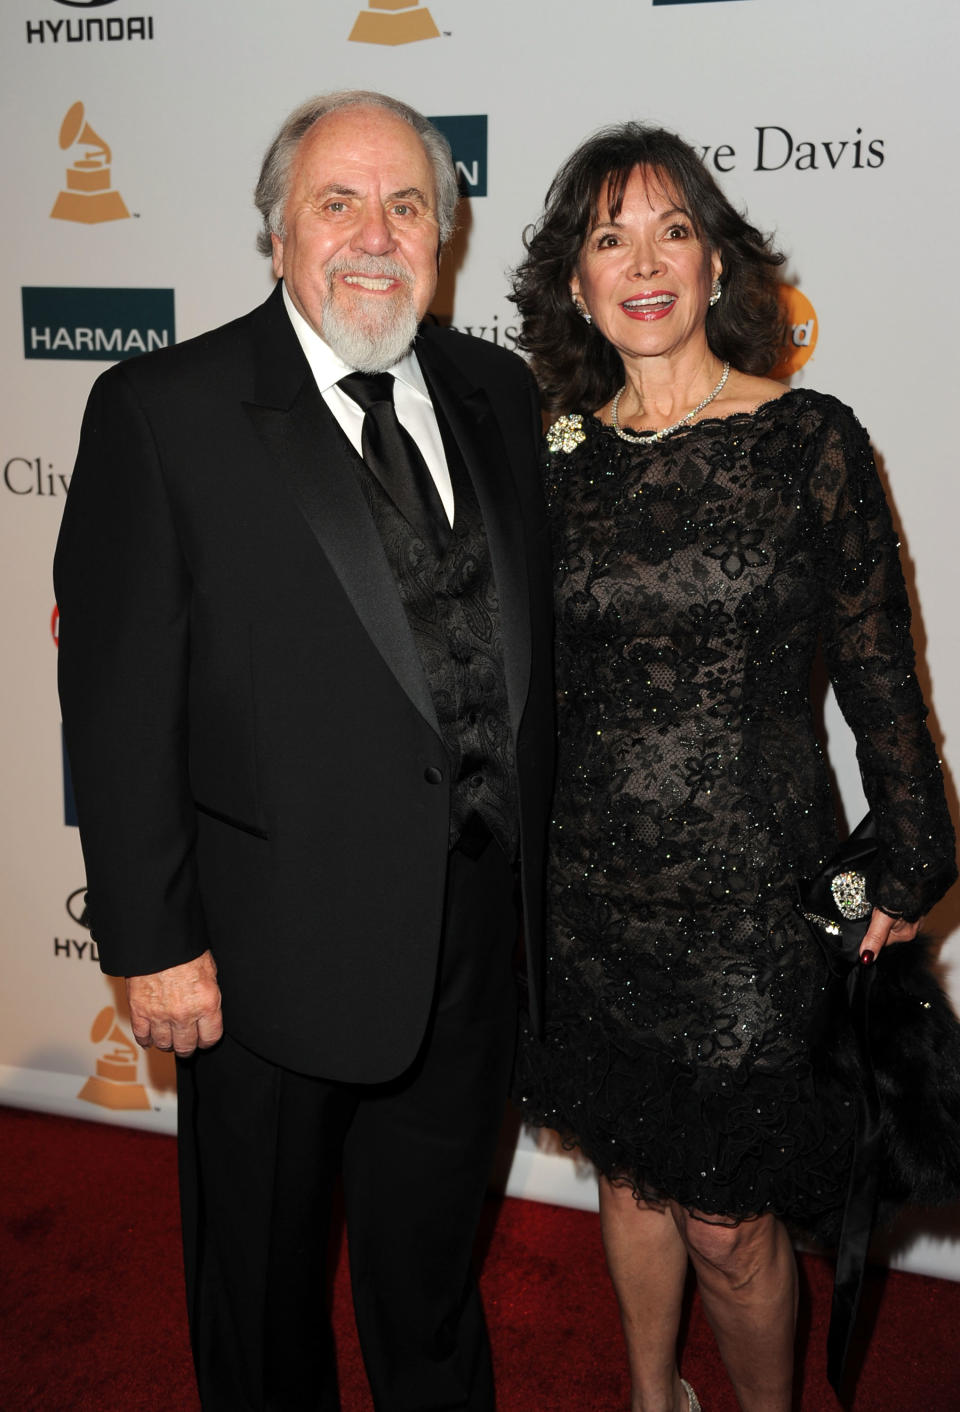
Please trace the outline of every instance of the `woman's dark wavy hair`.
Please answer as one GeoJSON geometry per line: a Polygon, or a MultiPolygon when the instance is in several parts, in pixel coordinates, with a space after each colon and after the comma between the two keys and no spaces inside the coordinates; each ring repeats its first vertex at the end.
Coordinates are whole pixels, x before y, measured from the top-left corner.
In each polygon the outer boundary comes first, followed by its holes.
{"type": "Polygon", "coordinates": [[[515,271],[511,296],[523,318],[519,346],[528,353],[546,406],[550,411],[595,410],[609,400],[624,379],[621,361],[613,347],[577,313],[568,289],[587,235],[597,220],[601,195],[608,192],[611,217],[619,216],[628,179],[637,166],[650,170],[677,193],[699,236],[722,260],[723,297],[706,315],[706,334],[711,351],[745,373],[766,374],[777,363],[785,331],[776,271],[785,257],[732,207],[694,150],[677,135],[662,129],[630,122],[605,128],[583,143],[564,164],[549,187],[542,220],[523,237],[527,255],[515,271]]]}

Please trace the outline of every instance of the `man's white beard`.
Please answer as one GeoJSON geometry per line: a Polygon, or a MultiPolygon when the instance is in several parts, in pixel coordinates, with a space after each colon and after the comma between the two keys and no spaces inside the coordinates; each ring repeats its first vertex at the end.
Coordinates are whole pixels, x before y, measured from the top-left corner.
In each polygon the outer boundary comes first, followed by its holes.
{"type": "Polygon", "coordinates": [[[384,371],[400,360],[409,349],[415,337],[419,321],[412,297],[409,272],[391,262],[369,258],[358,265],[356,259],[344,264],[344,269],[354,273],[364,273],[374,277],[385,275],[404,280],[404,288],[388,300],[371,295],[367,300],[358,292],[348,313],[343,306],[345,301],[334,296],[333,276],[339,271],[335,265],[328,270],[328,290],[322,309],[322,337],[344,363],[362,373],[376,373],[384,371]]]}

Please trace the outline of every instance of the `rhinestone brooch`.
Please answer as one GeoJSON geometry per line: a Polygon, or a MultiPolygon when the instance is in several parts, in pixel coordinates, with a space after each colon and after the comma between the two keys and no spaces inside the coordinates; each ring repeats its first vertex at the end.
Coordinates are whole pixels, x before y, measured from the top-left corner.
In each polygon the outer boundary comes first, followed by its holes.
{"type": "Polygon", "coordinates": [[[561,452],[570,453],[587,438],[583,426],[583,418],[581,414],[562,415],[552,423],[546,434],[547,449],[552,453],[561,452]]]}

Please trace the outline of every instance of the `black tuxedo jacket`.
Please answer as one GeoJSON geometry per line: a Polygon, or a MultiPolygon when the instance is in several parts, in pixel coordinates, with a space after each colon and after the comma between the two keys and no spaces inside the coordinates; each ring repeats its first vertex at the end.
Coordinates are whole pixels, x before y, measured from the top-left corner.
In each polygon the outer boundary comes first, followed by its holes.
{"type": "MultiPolygon", "coordinates": [[[[98,379],[90,396],[56,556],[61,699],[87,871],[89,912],[103,967],[111,975],[147,974],[187,961],[210,947],[219,968],[227,1032],[276,1063],[333,1079],[374,1083],[397,1075],[413,1060],[425,1029],[436,971],[448,843],[447,763],[426,678],[345,437],[322,400],[276,288],[269,301],[242,319],[170,350],[116,365],[98,379]]],[[[539,1008],[543,849],[552,769],[551,621],[547,536],[538,472],[539,419],[534,387],[522,361],[491,344],[424,326],[415,347],[432,395],[455,434],[482,508],[502,610],[509,706],[516,741],[521,810],[523,903],[532,1010],[539,1008]]]]}

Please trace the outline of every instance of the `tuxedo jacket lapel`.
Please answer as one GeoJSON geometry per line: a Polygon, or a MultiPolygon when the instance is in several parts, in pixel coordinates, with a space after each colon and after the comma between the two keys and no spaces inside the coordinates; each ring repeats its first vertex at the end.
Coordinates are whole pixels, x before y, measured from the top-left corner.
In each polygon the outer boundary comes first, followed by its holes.
{"type": "Polygon", "coordinates": [[[521,513],[501,433],[483,389],[474,385],[444,352],[438,354],[427,336],[421,335],[414,346],[433,398],[444,414],[457,441],[481,507],[499,597],[504,646],[506,679],[513,731],[518,734],[528,692],[531,656],[529,591],[526,570],[526,554],[521,513]]]}
{"type": "MultiPolygon", "coordinates": [[[[386,555],[357,479],[351,448],[320,394],[287,315],[279,285],[270,299],[253,314],[255,380],[253,396],[244,404],[253,428],[319,543],[372,642],[414,705],[438,734],[439,729],[430,690],[386,555]]],[[[436,350],[427,329],[414,346],[433,398],[442,410],[459,445],[483,515],[500,602],[508,696],[514,733],[518,733],[528,693],[530,669],[530,609],[522,518],[500,429],[485,394],[450,358],[446,349],[436,350]]]]}
{"type": "Polygon", "coordinates": [[[273,297],[254,314],[255,391],[245,406],[253,428],[328,559],[365,630],[406,694],[430,725],[440,733],[430,690],[382,544],[356,477],[352,450],[319,392],[285,310],[279,286],[273,297]]]}

